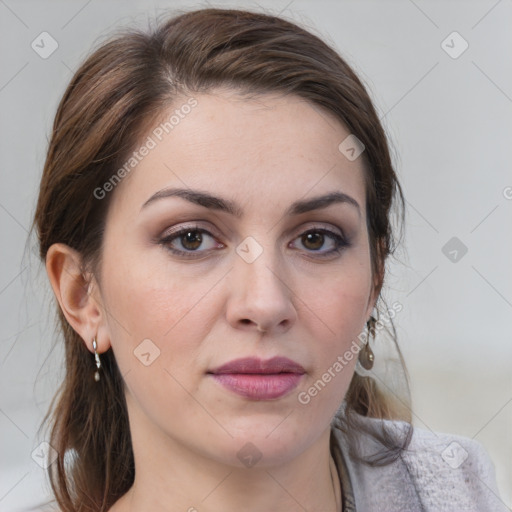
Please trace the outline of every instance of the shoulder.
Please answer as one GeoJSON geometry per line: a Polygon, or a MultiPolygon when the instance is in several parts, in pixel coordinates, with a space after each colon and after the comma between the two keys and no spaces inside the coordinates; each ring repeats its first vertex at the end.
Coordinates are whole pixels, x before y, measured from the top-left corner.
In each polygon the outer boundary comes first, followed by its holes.
{"type": "Polygon", "coordinates": [[[412,461],[419,458],[429,460],[434,466],[439,465],[439,469],[454,470],[460,469],[471,473],[478,470],[485,471],[489,470],[492,464],[488,454],[483,445],[477,440],[454,434],[436,432],[422,428],[414,427],[410,444],[404,454],[405,457],[412,461]]]}
{"type": "Polygon", "coordinates": [[[402,458],[418,485],[421,491],[444,503],[451,503],[460,507],[465,506],[460,510],[496,511],[505,510],[504,503],[500,500],[496,482],[495,469],[489,455],[481,443],[473,439],[458,435],[430,431],[422,428],[414,428],[412,439],[408,449],[404,451],[402,458]],[[442,490],[443,496],[436,489],[442,490]]]}
{"type": "Polygon", "coordinates": [[[440,511],[494,512],[509,511],[500,498],[496,482],[494,465],[482,444],[475,440],[463,436],[437,432],[417,427],[413,428],[409,445],[392,463],[381,466],[369,466],[353,456],[356,454],[364,458],[374,454],[383,448],[369,432],[385,429],[390,434],[405,435],[410,426],[407,422],[398,421],[367,419],[360,418],[369,431],[357,435],[357,447],[349,446],[340,431],[336,434],[340,443],[344,448],[344,455],[349,467],[352,483],[365,510],[379,510],[383,503],[390,507],[389,511],[396,512],[409,510],[440,511]]]}

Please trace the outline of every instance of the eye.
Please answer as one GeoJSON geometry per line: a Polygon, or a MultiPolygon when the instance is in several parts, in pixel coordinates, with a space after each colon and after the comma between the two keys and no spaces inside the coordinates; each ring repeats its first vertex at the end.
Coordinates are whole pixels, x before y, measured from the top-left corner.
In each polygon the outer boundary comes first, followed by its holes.
{"type": "MultiPolygon", "coordinates": [[[[170,233],[159,240],[159,243],[173,254],[187,258],[199,258],[204,253],[214,249],[222,248],[225,246],[215,241],[214,236],[208,231],[196,225],[182,228],[170,233]],[[214,241],[208,242],[209,238],[214,241]]],[[[350,242],[343,236],[335,232],[325,228],[314,228],[306,231],[296,238],[308,252],[318,253],[315,256],[322,258],[331,256],[339,253],[345,248],[350,246],[350,242]],[[326,244],[326,242],[329,242],[330,249],[322,251],[321,250],[326,244]]]]}
{"type": "Polygon", "coordinates": [[[214,243],[206,244],[209,238],[214,239],[213,235],[208,231],[197,226],[192,226],[188,227],[185,227],[162,238],[160,242],[168,250],[177,255],[194,258],[201,256],[201,254],[207,251],[223,245],[214,243]],[[197,250],[202,247],[204,247],[202,251],[197,250]],[[176,247],[176,245],[181,246],[181,249],[176,247]]]}
{"type": "Polygon", "coordinates": [[[319,252],[318,256],[321,258],[330,256],[341,252],[341,250],[349,246],[351,244],[343,236],[335,232],[325,228],[314,228],[302,233],[300,237],[297,238],[306,249],[311,252],[319,252]],[[320,252],[320,249],[325,245],[326,239],[331,241],[330,242],[331,249],[329,250],[320,252]]]}

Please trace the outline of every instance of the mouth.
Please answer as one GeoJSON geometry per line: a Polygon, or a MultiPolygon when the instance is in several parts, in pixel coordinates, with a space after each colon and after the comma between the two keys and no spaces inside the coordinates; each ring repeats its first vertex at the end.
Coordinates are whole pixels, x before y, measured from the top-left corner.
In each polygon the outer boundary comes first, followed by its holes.
{"type": "Polygon", "coordinates": [[[302,366],[293,360],[283,357],[275,357],[268,360],[263,360],[256,358],[244,358],[231,361],[213,370],[206,372],[217,382],[230,391],[245,398],[255,400],[273,400],[283,397],[297,387],[306,372],[302,366]]]}

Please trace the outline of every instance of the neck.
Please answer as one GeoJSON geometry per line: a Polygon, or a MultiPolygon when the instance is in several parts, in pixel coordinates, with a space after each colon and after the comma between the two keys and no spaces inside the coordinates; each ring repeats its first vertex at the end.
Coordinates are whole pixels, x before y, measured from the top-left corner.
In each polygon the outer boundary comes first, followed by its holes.
{"type": "MultiPolygon", "coordinates": [[[[341,489],[336,466],[329,450],[330,428],[325,430],[317,440],[300,454],[282,463],[263,464],[264,458],[253,467],[247,468],[230,465],[195,451],[193,446],[185,446],[161,431],[149,431],[132,425],[132,442],[135,460],[135,480],[129,491],[111,508],[109,512],[141,512],[149,510],[158,510],[164,512],[236,512],[260,512],[264,510],[295,512],[341,512],[341,489]]],[[[285,460],[286,454],[280,458],[285,460]]]]}

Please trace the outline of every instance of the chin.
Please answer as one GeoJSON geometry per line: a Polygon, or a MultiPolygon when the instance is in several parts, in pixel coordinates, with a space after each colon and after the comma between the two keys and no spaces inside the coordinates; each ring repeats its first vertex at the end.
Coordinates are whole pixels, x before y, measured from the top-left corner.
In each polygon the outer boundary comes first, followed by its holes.
{"type": "Polygon", "coordinates": [[[221,443],[215,441],[215,447],[221,447],[223,453],[227,458],[221,457],[225,463],[239,467],[248,467],[268,468],[289,462],[300,453],[308,447],[309,437],[314,437],[301,430],[298,425],[285,423],[290,420],[284,419],[287,415],[283,415],[277,422],[275,415],[267,421],[250,422],[246,418],[243,424],[239,423],[235,429],[231,428],[226,424],[226,429],[234,438],[228,438],[224,435],[221,443]]]}

